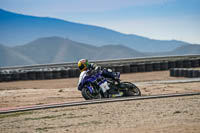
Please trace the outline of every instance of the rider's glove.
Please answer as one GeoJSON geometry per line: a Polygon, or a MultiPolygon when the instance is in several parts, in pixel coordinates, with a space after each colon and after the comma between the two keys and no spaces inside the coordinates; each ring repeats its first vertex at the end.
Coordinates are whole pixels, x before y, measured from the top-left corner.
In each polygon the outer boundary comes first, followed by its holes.
{"type": "Polygon", "coordinates": [[[91,68],[96,71],[102,70],[101,69],[101,67],[96,65],[97,64],[91,63],[91,68]]]}

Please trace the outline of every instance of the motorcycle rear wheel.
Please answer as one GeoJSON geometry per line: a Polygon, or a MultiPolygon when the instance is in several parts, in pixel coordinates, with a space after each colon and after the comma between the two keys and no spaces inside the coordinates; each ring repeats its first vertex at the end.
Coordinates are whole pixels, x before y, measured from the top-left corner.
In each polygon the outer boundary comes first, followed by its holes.
{"type": "Polygon", "coordinates": [[[122,82],[121,84],[125,85],[127,89],[125,92],[124,96],[141,96],[141,92],[139,88],[137,86],[130,82],[122,82]]]}

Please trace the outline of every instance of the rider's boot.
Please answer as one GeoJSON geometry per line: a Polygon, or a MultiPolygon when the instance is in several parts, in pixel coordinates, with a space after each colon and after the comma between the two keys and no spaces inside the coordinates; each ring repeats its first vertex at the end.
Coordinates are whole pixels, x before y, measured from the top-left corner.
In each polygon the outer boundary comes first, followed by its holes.
{"type": "Polygon", "coordinates": [[[122,92],[120,92],[116,94],[112,94],[111,97],[113,98],[120,97],[125,93],[122,92]]]}

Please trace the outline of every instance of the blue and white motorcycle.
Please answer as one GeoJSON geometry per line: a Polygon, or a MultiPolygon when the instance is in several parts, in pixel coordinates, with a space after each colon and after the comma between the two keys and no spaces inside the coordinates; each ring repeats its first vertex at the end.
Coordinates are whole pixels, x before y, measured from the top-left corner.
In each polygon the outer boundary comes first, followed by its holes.
{"type": "Polygon", "coordinates": [[[97,99],[106,98],[122,97],[133,96],[141,96],[141,92],[137,86],[130,82],[120,82],[120,80],[117,80],[117,81],[111,78],[106,78],[103,76],[102,75],[102,71],[100,70],[96,71],[93,71],[92,73],[89,71],[85,71],[81,72],[79,79],[78,86],[78,90],[81,91],[83,97],[87,100],[97,99]],[[106,96],[105,94],[106,92],[106,96]]]}

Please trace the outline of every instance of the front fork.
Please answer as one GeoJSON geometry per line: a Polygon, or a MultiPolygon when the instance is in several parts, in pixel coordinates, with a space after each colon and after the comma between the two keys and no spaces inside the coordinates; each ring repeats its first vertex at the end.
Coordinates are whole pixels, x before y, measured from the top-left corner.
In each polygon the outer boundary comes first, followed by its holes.
{"type": "Polygon", "coordinates": [[[95,84],[88,84],[87,87],[90,92],[91,93],[95,94],[99,94],[101,90],[99,89],[98,88],[95,84]]]}

